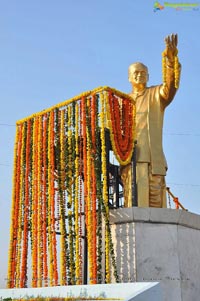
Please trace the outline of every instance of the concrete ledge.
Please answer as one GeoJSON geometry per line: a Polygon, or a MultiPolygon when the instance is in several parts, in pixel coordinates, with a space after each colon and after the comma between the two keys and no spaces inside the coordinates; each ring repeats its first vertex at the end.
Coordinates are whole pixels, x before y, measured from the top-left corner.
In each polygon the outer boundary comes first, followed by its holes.
{"type": "Polygon", "coordinates": [[[141,208],[134,207],[130,208],[124,208],[114,209],[110,210],[110,223],[113,224],[140,222],[171,224],[179,225],[184,226],[195,229],[200,230],[200,215],[195,214],[184,210],[180,210],[164,208],[141,208]]]}
{"type": "Polygon", "coordinates": [[[147,301],[151,300],[158,301],[163,301],[162,291],[159,282],[149,282],[143,283],[139,283],[129,283],[107,284],[87,285],[65,286],[50,287],[32,288],[5,289],[0,289],[0,298],[24,299],[42,297],[62,297],[81,300],[81,298],[88,300],[95,300],[102,299],[100,300],[121,301],[147,301]]]}

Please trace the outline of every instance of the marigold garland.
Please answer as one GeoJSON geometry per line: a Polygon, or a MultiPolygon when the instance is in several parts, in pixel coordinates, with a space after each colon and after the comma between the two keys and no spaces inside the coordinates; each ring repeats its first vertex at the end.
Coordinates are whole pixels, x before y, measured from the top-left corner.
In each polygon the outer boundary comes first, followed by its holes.
{"type": "Polygon", "coordinates": [[[30,237],[31,246],[32,274],[32,287],[55,285],[82,284],[84,267],[83,240],[87,239],[88,251],[88,276],[90,283],[110,283],[112,264],[117,282],[117,274],[109,220],[105,133],[109,128],[113,150],[120,164],[127,164],[132,156],[132,148],[134,137],[134,120],[135,116],[134,103],[129,96],[108,87],[101,87],[90,91],[86,92],[68,101],[19,121],[17,125],[14,159],[11,227],[10,238],[8,273],[8,287],[26,287],[28,279],[27,272],[28,268],[27,263],[30,237]],[[60,235],[60,259],[57,258],[57,234],[60,235]],[[105,280],[103,276],[103,252],[105,256],[105,280]],[[103,223],[105,227],[105,237],[102,237],[102,227],[103,223]],[[86,224],[86,238],[83,228],[86,224]],[[106,110],[108,113],[107,118],[109,122],[106,121],[106,110]],[[60,266],[60,272],[58,276],[58,266],[60,266]]]}
{"type": "Polygon", "coordinates": [[[92,210],[91,212],[92,204],[92,200],[91,181],[91,141],[90,122],[89,123],[90,117],[89,102],[90,102],[89,98],[87,99],[86,100],[86,127],[87,155],[87,184],[86,182],[87,187],[87,191],[89,192],[87,200],[87,215],[88,219],[87,226],[88,248],[89,269],[89,282],[91,285],[93,281],[92,264],[92,258],[93,248],[92,244],[93,240],[93,235],[92,226],[93,228],[92,221],[92,210]]]}
{"type": "Polygon", "coordinates": [[[67,133],[68,147],[68,162],[67,175],[69,180],[68,193],[68,208],[72,208],[72,173],[72,138],[72,127],[71,123],[72,117],[72,108],[70,104],[68,107],[67,114],[68,112],[68,129],[67,133]]]}
{"type": "Polygon", "coordinates": [[[73,165],[74,163],[72,158],[74,157],[72,156],[73,150],[73,135],[72,131],[73,127],[72,126],[72,106],[70,105],[69,104],[67,112],[68,116],[68,124],[67,122],[68,129],[67,133],[68,147],[68,161],[67,174],[69,183],[67,187],[68,197],[68,203],[67,205],[70,210],[68,210],[68,216],[69,236],[69,265],[70,263],[69,274],[70,284],[75,284],[75,272],[74,251],[74,228],[73,230],[74,224],[73,225],[74,215],[74,208],[73,204],[74,200],[73,195],[73,165]]]}
{"type": "Polygon", "coordinates": [[[47,210],[48,206],[47,205],[47,192],[48,186],[47,188],[48,182],[48,177],[47,179],[48,174],[47,169],[48,171],[48,161],[47,152],[48,142],[47,144],[48,138],[48,116],[49,115],[45,114],[43,120],[43,128],[42,147],[43,151],[42,158],[43,171],[42,184],[42,193],[43,191],[42,200],[42,206],[43,226],[43,268],[44,286],[48,286],[48,268],[47,247],[47,216],[48,218],[47,210]]]}
{"type": "Polygon", "coordinates": [[[29,207],[29,191],[30,187],[29,182],[30,162],[29,163],[30,157],[30,149],[31,135],[30,137],[31,131],[31,120],[27,120],[27,131],[26,150],[25,171],[25,186],[24,199],[25,197],[24,204],[24,219],[23,236],[22,257],[21,270],[20,283],[20,287],[22,288],[27,286],[27,267],[28,247],[28,235],[29,207]]]}
{"type": "MultiPolygon", "coordinates": [[[[107,218],[108,216],[109,211],[108,204],[108,196],[107,179],[106,160],[106,155],[105,136],[105,103],[104,92],[100,93],[100,99],[102,110],[100,115],[101,127],[101,155],[102,167],[103,187],[103,200],[105,207],[105,214],[107,218]]],[[[105,273],[106,271],[105,279],[106,283],[110,283],[110,270],[109,251],[109,242],[108,229],[108,225],[106,222],[105,235],[105,273]]]]}
{"type": "Polygon", "coordinates": [[[14,175],[15,179],[14,188],[15,189],[14,194],[14,202],[15,200],[14,204],[13,202],[14,208],[12,211],[12,225],[13,229],[12,248],[12,256],[10,260],[11,260],[11,274],[9,279],[11,283],[11,287],[16,286],[16,276],[15,278],[17,263],[17,234],[19,225],[19,221],[18,219],[19,213],[20,207],[19,209],[20,193],[20,176],[22,171],[21,171],[20,167],[21,159],[22,139],[22,135],[23,125],[21,125],[19,129],[19,139],[18,144],[16,150],[16,174],[14,175]]]}
{"type": "Polygon", "coordinates": [[[13,176],[12,183],[13,187],[12,194],[11,215],[11,219],[10,236],[10,241],[8,253],[8,273],[7,288],[11,288],[14,287],[14,278],[13,267],[14,255],[13,257],[14,249],[14,227],[15,219],[14,221],[15,213],[15,207],[16,203],[15,199],[16,193],[16,186],[17,166],[17,152],[18,146],[19,132],[21,127],[19,125],[16,129],[15,140],[14,147],[14,151],[13,170],[13,176]]]}
{"type": "Polygon", "coordinates": [[[120,109],[119,99],[113,95],[112,91],[109,91],[109,93],[106,97],[106,106],[109,126],[110,130],[111,142],[114,153],[117,159],[121,165],[127,165],[131,160],[134,147],[135,127],[135,117],[133,105],[133,100],[131,101],[127,99],[122,99],[122,109],[120,109]]]}
{"type": "Polygon", "coordinates": [[[52,140],[52,133],[54,126],[53,120],[54,112],[52,112],[54,111],[50,112],[49,120],[48,133],[48,207],[47,211],[48,217],[48,237],[49,257],[49,274],[50,286],[53,286],[54,282],[53,275],[53,259],[54,261],[53,254],[53,247],[52,230],[52,226],[51,222],[52,212],[51,214],[52,207],[51,205],[53,200],[52,199],[54,195],[54,187],[52,187],[52,173],[53,175],[52,168],[52,162],[53,158],[52,153],[54,145],[54,143],[52,140]]]}
{"type": "Polygon", "coordinates": [[[18,121],[17,120],[17,125],[18,125],[28,120],[28,119],[32,119],[44,114],[49,113],[54,110],[57,109],[67,106],[72,103],[80,100],[88,96],[101,93],[103,91],[111,91],[115,94],[120,97],[124,97],[128,99],[132,100],[132,97],[116,89],[108,87],[109,86],[104,86],[102,87],[98,87],[90,91],[87,91],[80,94],[70,99],[60,103],[47,109],[37,113],[33,114],[28,117],[25,118],[18,121]]]}
{"type": "MultiPolygon", "coordinates": [[[[174,56],[173,61],[173,65],[169,67],[173,68],[174,74],[174,85],[177,90],[179,88],[180,76],[180,66],[178,56],[178,50],[177,50],[174,56]]],[[[162,56],[162,76],[163,84],[167,83],[166,82],[167,72],[167,60],[166,51],[163,51],[162,56]]]]}
{"type": "Polygon", "coordinates": [[[15,286],[18,287],[20,287],[20,275],[21,255],[21,245],[22,233],[22,229],[21,225],[23,224],[22,209],[24,206],[24,200],[23,196],[24,190],[24,158],[26,142],[26,134],[25,130],[26,124],[24,124],[22,128],[22,141],[20,159],[20,169],[21,171],[20,176],[20,180],[19,199],[19,203],[18,222],[17,240],[18,242],[17,246],[16,259],[16,282],[15,286]]]}
{"type": "Polygon", "coordinates": [[[92,232],[92,236],[93,240],[92,245],[93,245],[92,252],[92,283],[95,284],[97,283],[97,242],[96,238],[97,226],[96,217],[97,219],[96,210],[96,197],[97,199],[96,191],[96,187],[97,183],[96,182],[95,163],[96,143],[96,136],[95,132],[96,126],[96,99],[94,95],[93,95],[91,99],[91,105],[90,103],[91,109],[91,132],[92,152],[92,158],[91,156],[92,162],[91,160],[92,165],[91,168],[92,168],[91,172],[92,186],[92,225],[93,225],[92,232]]]}
{"type": "Polygon", "coordinates": [[[73,259],[74,261],[73,242],[73,222],[72,211],[70,210],[68,210],[68,219],[69,235],[69,258],[70,262],[69,279],[69,283],[70,285],[74,285],[75,284],[74,277],[74,264],[73,259]]]}
{"type": "Polygon", "coordinates": [[[38,239],[34,239],[38,237],[38,183],[37,179],[38,163],[38,146],[37,148],[38,142],[38,118],[36,118],[33,125],[33,155],[32,159],[33,163],[33,167],[32,188],[33,186],[32,193],[32,231],[33,235],[32,246],[32,287],[37,287],[38,275],[38,239]]]}
{"type": "Polygon", "coordinates": [[[76,261],[75,270],[75,274],[76,284],[81,284],[80,274],[80,270],[79,251],[79,242],[80,244],[79,234],[79,187],[79,145],[78,141],[79,137],[79,121],[78,123],[79,109],[78,104],[76,104],[75,109],[75,210],[74,208],[75,214],[75,252],[77,260],[76,261]]]}
{"type": "MultiPolygon", "coordinates": [[[[103,199],[102,192],[101,171],[101,154],[99,142],[100,142],[98,137],[100,136],[99,130],[99,126],[98,119],[100,118],[96,118],[96,127],[95,125],[96,131],[96,156],[95,163],[96,183],[96,190],[98,203],[97,204],[97,234],[97,283],[102,283],[103,276],[102,261],[103,248],[102,233],[102,209],[103,199]]],[[[96,110],[99,104],[99,95],[97,95],[96,98],[97,103],[96,110]]],[[[97,110],[96,113],[97,115],[97,110]]]]}
{"type": "Polygon", "coordinates": [[[79,263],[80,267],[79,274],[81,284],[83,284],[83,258],[83,245],[82,240],[83,234],[83,230],[82,228],[84,224],[83,211],[83,178],[82,176],[83,172],[83,168],[82,164],[83,160],[83,145],[82,132],[82,128],[81,115],[82,117],[81,110],[81,105],[79,101],[77,108],[76,117],[76,124],[79,124],[79,130],[77,134],[78,134],[78,137],[76,137],[76,142],[78,138],[78,148],[79,174],[79,196],[78,194],[79,200],[79,263]],[[78,111],[79,108],[79,113],[78,111]]]}
{"type": "Polygon", "coordinates": [[[175,88],[179,89],[177,88],[179,88],[180,78],[180,68],[178,56],[176,55],[174,59],[174,66],[175,82],[175,88]]]}
{"type": "Polygon", "coordinates": [[[60,257],[61,275],[61,280],[60,281],[61,285],[66,285],[67,281],[66,276],[66,246],[65,242],[66,238],[65,215],[65,171],[64,150],[66,138],[65,135],[65,123],[64,125],[65,117],[65,111],[61,109],[60,124],[60,173],[60,185],[59,189],[60,199],[60,216],[61,220],[60,221],[61,235],[61,239],[60,243],[61,245],[60,257]]]}
{"type": "Polygon", "coordinates": [[[51,214],[51,228],[52,242],[51,240],[52,246],[51,245],[52,251],[53,260],[52,265],[53,272],[52,285],[57,285],[58,283],[57,259],[56,239],[55,228],[55,178],[55,157],[54,155],[55,151],[54,144],[55,138],[54,125],[54,121],[55,111],[54,111],[50,113],[50,161],[50,172],[51,176],[50,181],[50,204],[51,210],[50,208],[51,214]]]}
{"type": "MultiPolygon", "coordinates": [[[[82,127],[81,125],[82,130],[81,137],[83,140],[83,141],[83,163],[84,183],[88,183],[88,179],[87,162],[87,145],[86,126],[86,117],[85,104],[85,100],[84,96],[81,100],[81,117],[82,127]]],[[[88,184],[84,185],[84,204],[85,208],[84,209],[85,213],[85,217],[86,227],[88,224],[88,184]]]]}
{"type": "Polygon", "coordinates": [[[43,215],[39,213],[42,213],[43,206],[42,201],[42,192],[41,188],[42,180],[42,118],[40,115],[38,118],[38,138],[37,149],[38,157],[37,174],[38,184],[37,182],[38,188],[38,196],[37,194],[38,202],[38,210],[39,214],[38,215],[38,238],[37,236],[38,242],[38,272],[37,287],[42,287],[43,281],[42,281],[44,276],[43,273],[43,232],[43,215]]]}

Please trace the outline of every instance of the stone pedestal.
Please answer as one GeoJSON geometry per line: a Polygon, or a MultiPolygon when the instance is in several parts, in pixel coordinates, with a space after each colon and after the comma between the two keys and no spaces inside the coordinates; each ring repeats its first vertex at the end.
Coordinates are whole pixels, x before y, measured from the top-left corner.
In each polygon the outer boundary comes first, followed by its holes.
{"type": "Polygon", "coordinates": [[[165,301],[193,301],[200,300],[200,216],[186,211],[170,209],[144,208],[137,208],[126,208],[111,210],[110,217],[111,228],[116,256],[118,273],[120,278],[120,282],[143,282],[156,281],[160,282],[163,292],[165,301]]]}

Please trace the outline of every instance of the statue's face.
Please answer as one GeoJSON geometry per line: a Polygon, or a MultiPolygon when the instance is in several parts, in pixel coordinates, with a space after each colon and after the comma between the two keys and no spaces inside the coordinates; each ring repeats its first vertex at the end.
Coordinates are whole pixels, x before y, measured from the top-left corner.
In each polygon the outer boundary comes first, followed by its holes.
{"type": "Polygon", "coordinates": [[[129,83],[130,81],[133,85],[136,84],[146,84],[148,80],[148,71],[146,67],[140,64],[138,64],[130,66],[129,73],[129,83]]]}

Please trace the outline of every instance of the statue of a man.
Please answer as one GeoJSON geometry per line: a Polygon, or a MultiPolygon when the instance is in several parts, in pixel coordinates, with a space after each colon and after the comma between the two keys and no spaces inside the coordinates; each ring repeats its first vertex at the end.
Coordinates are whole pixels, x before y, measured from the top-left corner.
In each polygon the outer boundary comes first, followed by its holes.
{"type": "MultiPolygon", "coordinates": [[[[141,63],[137,62],[129,66],[129,80],[132,85],[132,91],[130,95],[132,96],[136,103],[136,138],[137,142],[136,163],[136,178],[138,198],[138,207],[154,207],[161,208],[166,207],[166,189],[165,178],[167,167],[167,163],[163,152],[162,141],[163,120],[165,109],[172,101],[178,88],[180,69],[177,56],[177,35],[172,34],[172,35],[165,38],[166,47],[163,53],[163,70],[164,80],[162,85],[147,87],[148,77],[148,68],[141,63]]],[[[132,183],[133,179],[131,163],[125,166],[121,166],[121,177],[123,184],[125,204],[126,207],[132,207],[132,183]]]]}

